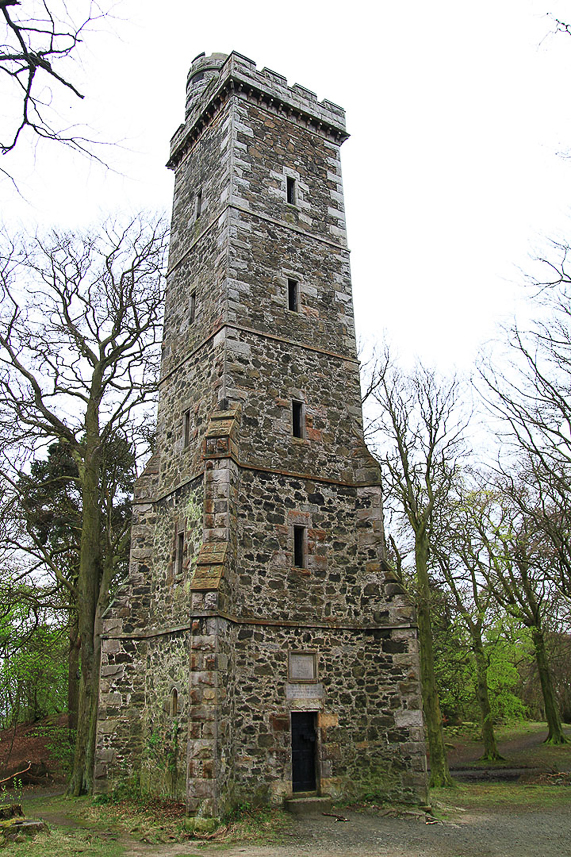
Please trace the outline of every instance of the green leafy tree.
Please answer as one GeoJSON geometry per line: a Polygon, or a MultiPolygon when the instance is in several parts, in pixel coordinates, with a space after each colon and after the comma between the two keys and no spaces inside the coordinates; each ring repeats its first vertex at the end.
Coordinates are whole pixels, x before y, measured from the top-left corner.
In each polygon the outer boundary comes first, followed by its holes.
{"type": "MultiPolygon", "coordinates": [[[[67,671],[65,663],[65,630],[55,624],[42,623],[35,628],[33,633],[23,639],[18,647],[6,658],[2,659],[0,666],[0,706],[5,728],[21,722],[32,722],[53,714],[60,713],[66,709],[67,685],[67,671]]],[[[18,632],[17,622],[11,628],[11,633],[18,632]]]]}
{"type": "MultiPolygon", "coordinates": [[[[24,552],[36,561],[36,579],[39,570],[53,579],[53,589],[65,618],[69,642],[68,665],[68,708],[70,729],[76,729],[79,692],[79,638],[77,601],[82,522],[81,495],[78,466],[67,444],[59,442],[49,447],[47,456],[33,460],[28,471],[11,483],[20,525],[8,542],[16,549],[24,552]]],[[[130,499],[135,473],[134,449],[126,437],[118,435],[109,439],[102,454],[101,481],[99,489],[103,564],[108,565],[111,584],[126,573],[129,555],[130,499]]]]}
{"type": "Polygon", "coordinates": [[[487,583],[486,572],[489,568],[489,553],[479,534],[482,511],[490,500],[487,491],[468,487],[465,474],[456,480],[447,505],[441,508],[439,527],[440,537],[434,545],[434,556],[443,580],[449,591],[459,619],[467,633],[475,670],[474,681],[474,690],[484,745],[483,759],[489,761],[501,760],[496,742],[488,676],[489,666],[485,643],[485,634],[495,602],[487,583]]]}
{"type": "MultiPolygon", "coordinates": [[[[547,743],[556,744],[566,743],[554,689],[546,644],[546,636],[550,615],[557,611],[557,598],[549,573],[549,567],[552,561],[552,545],[542,529],[537,527],[533,517],[523,514],[519,503],[513,503],[513,494],[517,483],[511,478],[506,482],[500,483],[494,503],[487,506],[478,525],[481,539],[489,555],[489,568],[485,570],[487,586],[500,607],[527,629],[531,638],[543,697],[548,728],[547,743]]],[[[517,491],[524,491],[525,487],[519,484],[517,491]]]]}

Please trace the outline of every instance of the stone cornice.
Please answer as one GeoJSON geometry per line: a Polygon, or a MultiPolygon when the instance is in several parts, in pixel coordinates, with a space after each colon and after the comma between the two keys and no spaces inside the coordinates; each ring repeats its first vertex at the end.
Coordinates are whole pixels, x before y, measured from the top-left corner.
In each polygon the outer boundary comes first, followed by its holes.
{"type": "Polygon", "coordinates": [[[351,357],[302,342],[262,331],[234,323],[222,321],[210,334],[200,341],[198,345],[186,356],[165,373],[159,380],[159,387],[182,366],[190,360],[216,336],[225,328],[229,328],[272,341],[280,342],[295,347],[329,357],[345,363],[350,363],[359,367],[361,362],[356,358],[351,357]]]}
{"type": "MultiPolygon", "coordinates": [[[[315,621],[307,622],[296,620],[289,621],[276,619],[249,617],[240,617],[220,611],[192,611],[191,618],[218,618],[234,624],[256,627],[262,626],[269,627],[319,629],[335,631],[354,631],[375,630],[386,631],[415,629],[416,625],[409,623],[359,623],[315,621]]],[[[192,631],[192,623],[161,629],[149,629],[119,634],[107,633],[101,635],[102,639],[145,639],[192,631]]]]}
{"type": "Polygon", "coordinates": [[[305,238],[325,244],[337,251],[349,254],[351,253],[345,241],[334,240],[314,233],[297,225],[271,217],[261,212],[251,209],[239,204],[232,200],[224,205],[211,220],[192,241],[179,258],[171,263],[169,259],[168,277],[177,270],[205,235],[209,233],[213,227],[217,225],[221,217],[227,212],[235,211],[296,233],[305,238]]]}
{"type": "MultiPolygon", "coordinates": [[[[240,461],[233,453],[226,453],[222,455],[209,457],[209,460],[231,460],[239,469],[254,471],[271,475],[280,476],[291,479],[316,482],[320,484],[336,486],[343,488],[353,488],[357,489],[378,488],[380,484],[380,479],[371,479],[360,481],[355,480],[350,481],[325,477],[314,474],[295,471],[290,471],[267,467],[255,462],[240,461]]],[[[205,467],[200,464],[188,478],[165,491],[152,498],[133,499],[132,505],[143,505],[163,501],[204,475],[205,467]]],[[[380,472],[380,465],[376,462],[374,463],[378,466],[380,472]]]]}

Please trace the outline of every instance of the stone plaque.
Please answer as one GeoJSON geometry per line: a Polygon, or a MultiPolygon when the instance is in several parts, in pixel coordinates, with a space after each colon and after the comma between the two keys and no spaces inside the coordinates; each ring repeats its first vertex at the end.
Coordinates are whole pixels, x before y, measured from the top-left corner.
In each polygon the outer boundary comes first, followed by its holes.
{"type": "Polygon", "coordinates": [[[289,680],[296,682],[313,682],[317,681],[317,666],[315,653],[289,653],[289,680]]]}
{"type": "Polygon", "coordinates": [[[324,690],[322,684],[302,684],[288,683],[286,686],[286,699],[290,700],[303,699],[320,699],[324,698],[324,690]]]}

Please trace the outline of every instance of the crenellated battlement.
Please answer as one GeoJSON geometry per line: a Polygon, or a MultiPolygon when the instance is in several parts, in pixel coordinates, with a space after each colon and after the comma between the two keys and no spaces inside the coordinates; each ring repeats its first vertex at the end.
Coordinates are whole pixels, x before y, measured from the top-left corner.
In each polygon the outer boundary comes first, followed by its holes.
{"type": "Polygon", "coordinates": [[[253,100],[270,111],[303,125],[316,133],[329,137],[339,145],[349,136],[346,130],[344,109],[327,99],[318,102],[316,93],[296,83],[290,86],[284,76],[268,68],[258,70],[254,61],[233,50],[230,55],[215,53],[208,56],[202,54],[194,59],[188,74],[185,121],[177,130],[171,140],[171,154],[167,166],[174,168],[208,122],[232,93],[253,100]]]}

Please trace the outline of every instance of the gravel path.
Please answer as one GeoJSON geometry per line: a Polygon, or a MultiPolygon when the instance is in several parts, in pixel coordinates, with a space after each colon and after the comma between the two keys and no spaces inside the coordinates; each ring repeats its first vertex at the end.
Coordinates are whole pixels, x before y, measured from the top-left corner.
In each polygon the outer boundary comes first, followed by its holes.
{"type": "Polygon", "coordinates": [[[186,855],[214,855],[221,852],[226,857],[333,857],[442,857],[566,857],[571,854],[571,793],[569,806],[539,811],[520,809],[455,812],[453,821],[430,824],[419,818],[393,818],[353,812],[345,813],[349,823],[338,822],[331,818],[318,816],[296,819],[286,845],[266,847],[243,845],[203,845],[196,842],[165,846],[148,846],[133,842],[128,853],[129,857],[180,857],[186,855]]]}

